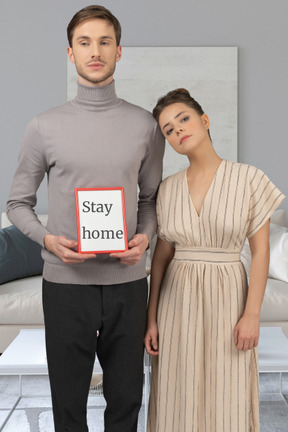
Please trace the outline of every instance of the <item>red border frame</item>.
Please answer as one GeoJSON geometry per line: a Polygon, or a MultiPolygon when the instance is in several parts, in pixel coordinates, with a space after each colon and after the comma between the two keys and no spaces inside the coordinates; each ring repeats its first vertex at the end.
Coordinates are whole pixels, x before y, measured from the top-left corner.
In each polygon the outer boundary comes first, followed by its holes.
{"type": "Polygon", "coordinates": [[[76,209],[77,231],[78,249],[78,253],[85,254],[92,254],[90,253],[103,254],[125,252],[128,248],[127,230],[126,221],[125,205],[124,188],[122,187],[110,187],[106,188],[74,188],[75,195],[76,209]],[[102,190],[120,190],[122,199],[122,206],[123,224],[124,232],[125,250],[117,250],[97,251],[81,251],[81,240],[80,229],[79,210],[78,191],[99,191],[102,190]]]}

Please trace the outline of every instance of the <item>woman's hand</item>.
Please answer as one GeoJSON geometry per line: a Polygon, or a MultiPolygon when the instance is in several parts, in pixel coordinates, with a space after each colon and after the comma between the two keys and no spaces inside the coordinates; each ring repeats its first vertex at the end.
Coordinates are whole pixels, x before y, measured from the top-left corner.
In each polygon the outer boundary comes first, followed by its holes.
{"type": "Polygon", "coordinates": [[[149,355],[151,355],[155,356],[159,354],[158,339],[158,327],[156,323],[153,324],[148,326],[144,340],[146,350],[149,355]]]}
{"type": "Polygon", "coordinates": [[[234,341],[237,349],[245,351],[252,349],[258,345],[259,337],[259,315],[248,316],[244,314],[237,324],[234,331],[234,341]]]}

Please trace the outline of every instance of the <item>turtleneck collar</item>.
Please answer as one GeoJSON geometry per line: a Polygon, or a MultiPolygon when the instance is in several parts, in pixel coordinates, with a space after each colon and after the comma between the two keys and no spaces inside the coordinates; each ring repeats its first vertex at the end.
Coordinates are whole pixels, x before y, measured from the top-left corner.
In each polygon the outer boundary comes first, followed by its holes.
{"type": "Polygon", "coordinates": [[[101,111],[109,109],[118,105],[121,101],[117,96],[115,90],[115,80],[112,83],[106,86],[101,86],[97,87],[91,86],[86,86],[78,83],[77,94],[76,98],[72,100],[73,104],[84,109],[92,111],[101,111]]]}

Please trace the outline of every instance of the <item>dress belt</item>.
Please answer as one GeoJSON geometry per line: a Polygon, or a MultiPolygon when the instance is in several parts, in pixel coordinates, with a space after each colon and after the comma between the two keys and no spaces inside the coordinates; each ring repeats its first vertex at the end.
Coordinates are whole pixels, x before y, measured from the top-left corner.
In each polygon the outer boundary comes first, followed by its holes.
{"type": "Polygon", "coordinates": [[[174,256],[174,260],[182,261],[216,263],[236,263],[240,261],[240,255],[239,251],[221,249],[219,248],[210,248],[184,247],[180,246],[176,248],[174,256]]]}

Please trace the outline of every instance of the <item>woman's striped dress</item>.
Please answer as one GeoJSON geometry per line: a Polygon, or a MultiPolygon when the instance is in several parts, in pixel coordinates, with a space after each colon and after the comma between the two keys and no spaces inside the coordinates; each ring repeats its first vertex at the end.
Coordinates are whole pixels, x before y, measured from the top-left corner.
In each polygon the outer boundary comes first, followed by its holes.
{"type": "Polygon", "coordinates": [[[258,362],[256,349],[245,352],[236,349],[233,338],[234,328],[243,313],[247,294],[247,280],[244,268],[240,260],[240,254],[245,238],[253,236],[265,223],[284,198],[283,194],[276,188],[263,172],[255,167],[223,160],[217,171],[204,200],[199,216],[196,211],[189,194],[186,169],[164,180],[160,186],[157,203],[158,236],[175,248],[175,255],[168,268],[161,289],[158,313],[159,339],[159,357],[153,359],[153,368],[148,423],[148,432],[259,432],[258,362]]]}

